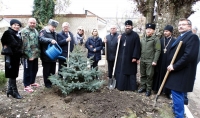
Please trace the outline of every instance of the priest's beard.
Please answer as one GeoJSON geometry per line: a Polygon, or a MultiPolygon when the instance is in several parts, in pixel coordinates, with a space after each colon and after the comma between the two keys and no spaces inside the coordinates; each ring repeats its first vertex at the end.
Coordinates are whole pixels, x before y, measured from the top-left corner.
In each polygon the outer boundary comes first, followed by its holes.
{"type": "Polygon", "coordinates": [[[126,34],[130,34],[132,30],[132,28],[126,28],[125,31],[126,34]]]}

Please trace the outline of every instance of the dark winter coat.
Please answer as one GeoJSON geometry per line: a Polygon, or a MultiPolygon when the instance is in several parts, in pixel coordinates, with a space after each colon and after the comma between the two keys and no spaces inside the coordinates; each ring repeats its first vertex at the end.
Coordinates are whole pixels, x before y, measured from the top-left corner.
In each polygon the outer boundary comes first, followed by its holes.
{"type": "Polygon", "coordinates": [[[21,34],[18,34],[18,37],[17,34],[18,32],[10,28],[7,29],[9,30],[6,30],[3,34],[2,39],[1,37],[2,48],[5,45],[10,47],[12,51],[12,53],[14,54],[10,55],[10,62],[11,68],[8,68],[6,65],[5,68],[5,77],[8,78],[17,78],[18,76],[20,62],[20,58],[22,55],[22,43],[21,34]]]}
{"type": "Polygon", "coordinates": [[[88,50],[88,55],[87,56],[88,58],[93,57],[93,60],[96,61],[101,60],[101,51],[103,47],[102,40],[100,37],[95,37],[97,38],[91,37],[89,37],[85,45],[88,50]],[[96,49],[96,52],[92,51],[95,49],[96,49]],[[90,47],[91,45],[92,47],[93,48],[90,47]]]}
{"type": "MultiPolygon", "coordinates": [[[[198,36],[189,31],[181,37],[181,39],[183,42],[183,43],[178,54],[176,59],[173,65],[174,71],[171,71],[166,82],[166,87],[172,90],[178,91],[181,92],[192,92],[193,90],[194,82],[196,74],[197,60],[199,45],[199,41],[198,36]]],[[[168,64],[169,66],[170,62],[172,59],[177,47],[179,42],[178,42],[170,48],[169,53],[168,60],[168,64]]]]}
{"type": "Polygon", "coordinates": [[[45,53],[46,49],[47,51],[48,46],[51,42],[52,40],[56,40],[57,42],[57,33],[55,32],[51,32],[47,27],[45,28],[44,29],[40,31],[40,35],[39,39],[40,43],[41,53],[40,57],[42,61],[49,62],[56,62],[56,60],[51,60],[45,53]]]}
{"type": "MultiPolygon", "coordinates": [[[[62,54],[61,55],[65,57],[69,56],[68,55],[68,42],[66,40],[68,37],[67,33],[66,35],[63,31],[57,34],[57,38],[58,46],[59,44],[62,49],[62,54]]],[[[70,31],[69,33],[71,38],[70,45],[70,52],[72,52],[74,47],[75,42],[74,39],[73,35],[70,31]]]]}
{"type": "Polygon", "coordinates": [[[128,34],[124,33],[123,32],[122,36],[120,40],[120,43],[118,55],[116,69],[116,73],[119,73],[127,75],[135,75],[137,72],[137,64],[136,62],[132,62],[132,59],[136,59],[138,60],[140,59],[141,51],[140,39],[138,34],[136,32],[132,31],[132,32],[128,34]]]}
{"type": "Polygon", "coordinates": [[[118,42],[118,38],[119,34],[117,33],[116,33],[113,35],[110,34],[106,36],[107,42],[107,53],[106,57],[107,55],[107,60],[110,61],[114,61],[115,59],[116,51],[118,42]]]}
{"type": "MultiPolygon", "coordinates": [[[[175,38],[173,38],[170,40],[171,37],[167,39],[166,36],[164,41],[164,38],[165,37],[161,38],[160,43],[161,41],[161,51],[159,59],[157,65],[156,65],[154,74],[153,83],[152,90],[157,91],[158,91],[161,85],[165,75],[167,71],[167,67],[168,65],[167,60],[168,54],[169,56],[169,51],[171,47],[172,43],[173,44],[175,40],[175,38]],[[166,53],[164,53],[164,49],[167,44],[169,45],[166,48],[167,49],[166,53]],[[164,46],[164,42],[165,40],[165,44],[164,46]],[[168,43],[169,41],[169,44],[168,43]]],[[[162,92],[166,93],[169,91],[164,89],[164,91],[162,92]]]]}

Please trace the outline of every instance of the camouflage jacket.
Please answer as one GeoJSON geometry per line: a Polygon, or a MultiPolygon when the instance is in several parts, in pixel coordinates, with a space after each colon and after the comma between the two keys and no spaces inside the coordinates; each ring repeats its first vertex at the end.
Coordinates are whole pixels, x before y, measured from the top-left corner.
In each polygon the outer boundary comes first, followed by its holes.
{"type": "Polygon", "coordinates": [[[35,29],[31,29],[28,27],[26,27],[22,29],[21,32],[23,44],[22,49],[24,54],[24,58],[28,58],[26,59],[33,58],[39,58],[40,54],[39,41],[39,35],[37,30],[35,29]]]}

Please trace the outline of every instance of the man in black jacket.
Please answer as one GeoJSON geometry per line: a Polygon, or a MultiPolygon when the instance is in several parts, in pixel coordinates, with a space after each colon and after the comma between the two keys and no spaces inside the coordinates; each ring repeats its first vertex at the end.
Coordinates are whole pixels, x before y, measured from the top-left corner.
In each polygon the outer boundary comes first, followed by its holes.
{"type": "Polygon", "coordinates": [[[41,48],[41,57],[40,57],[42,61],[43,71],[43,76],[45,87],[50,88],[51,88],[52,83],[51,82],[48,78],[50,75],[51,74],[55,74],[56,64],[56,59],[54,60],[50,59],[45,53],[46,49],[47,51],[48,46],[51,42],[51,44],[56,44],[57,42],[57,35],[55,31],[55,30],[59,23],[56,21],[52,19],[50,19],[48,23],[48,26],[47,26],[43,29],[40,31],[40,35],[39,39],[41,48]]]}
{"type": "MultiPolygon", "coordinates": [[[[74,47],[74,45],[75,43],[73,34],[69,31],[70,25],[68,22],[64,22],[62,25],[62,30],[59,34],[58,32],[58,41],[57,39],[58,44],[62,49],[62,53],[61,55],[67,58],[69,52],[68,51],[68,44],[70,41],[70,52],[72,52],[74,47]]],[[[58,69],[60,70],[62,66],[63,65],[68,66],[65,64],[66,60],[59,59],[59,67],[58,69]]]]}
{"type": "MultiPolygon", "coordinates": [[[[117,27],[114,25],[113,24],[110,28],[110,34],[107,35],[104,40],[104,43],[106,43],[107,53],[106,58],[107,56],[108,70],[108,77],[111,79],[112,77],[112,75],[114,64],[116,53],[117,46],[118,42],[118,38],[119,34],[117,32],[117,27]]],[[[112,80],[110,80],[108,81],[112,81],[112,80]]]]}
{"type": "Polygon", "coordinates": [[[196,74],[197,60],[198,53],[199,47],[199,41],[198,36],[192,33],[191,28],[192,25],[190,20],[183,18],[179,20],[178,29],[181,34],[172,45],[170,49],[169,48],[168,63],[169,64],[173,57],[178,45],[180,41],[183,41],[183,43],[173,65],[169,65],[167,68],[170,73],[166,82],[166,88],[167,88],[171,89],[173,104],[173,109],[175,114],[175,118],[184,118],[184,94],[187,92],[192,92],[193,90],[194,83],[196,74]]]}

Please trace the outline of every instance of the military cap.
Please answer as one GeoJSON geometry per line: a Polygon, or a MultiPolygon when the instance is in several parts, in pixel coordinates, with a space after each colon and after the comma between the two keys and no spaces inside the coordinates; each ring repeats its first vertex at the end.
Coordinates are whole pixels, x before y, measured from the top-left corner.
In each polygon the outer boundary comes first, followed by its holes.
{"type": "Polygon", "coordinates": [[[132,27],[133,23],[131,20],[127,20],[125,23],[125,25],[131,25],[132,27]]]}
{"type": "Polygon", "coordinates": [[[59,22],[55,20],[51,19],[50,19],[48,23],[48,24],[53,26],[56,27],[58,26],[59,22]]]}
{"type": "Polygon", "coordinates": [[[153,29],[154,31],[156,26],[156,25],[152,23],[147,23],[146,25],[146,29],[149,28],[153,29]]]}

